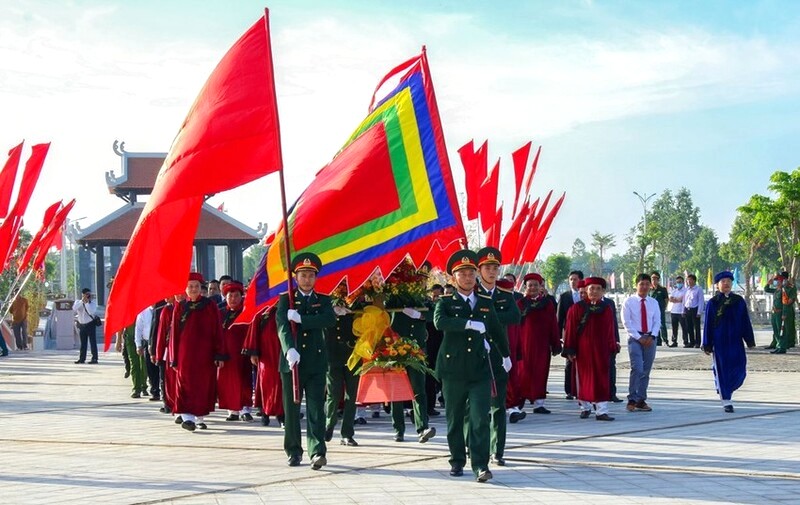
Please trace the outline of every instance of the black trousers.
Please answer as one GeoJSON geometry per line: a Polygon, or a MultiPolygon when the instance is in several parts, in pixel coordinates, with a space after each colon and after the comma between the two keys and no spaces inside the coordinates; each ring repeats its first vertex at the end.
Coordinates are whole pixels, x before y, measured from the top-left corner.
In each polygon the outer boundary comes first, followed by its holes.
{"type": "Polygon", "coordinates": [[[147,341],[143,341],[144,353],[144,357],[146,364],[146,371],[150,387],[150,393],[151,397],[160,397],[161,386],[160,371],[159,366],[151,361],[150,347],[147,341]]]}
{"type": "Polygon", "coordinates": [[[679,314],[671,313],[672,337],[672,343],[676,344],[677,342],[678,327],[680,326],[681,330],[682,330],[683,340],[686,345],[687,341],[687,335],[686,320],[683,314],[679,314]]]}
{"type": "Polygon", "coordinates": [[[700,323],[698,315],[698,308],[687,308],[684,316],[686,327],[686,336],[684,339],[684,345],[694,346],[699,345],[701,341],[700,328],[700,323]]]}
{"type": "Polygon", "coordinates": [[[87,324],[79,324],[80,348],[79,361],[84,362],[87,355],[87,346],[91,344],[92,361],[96,362],[98,359],[98,355],[96,335],[96,326],[91,323],[87,324]]]}

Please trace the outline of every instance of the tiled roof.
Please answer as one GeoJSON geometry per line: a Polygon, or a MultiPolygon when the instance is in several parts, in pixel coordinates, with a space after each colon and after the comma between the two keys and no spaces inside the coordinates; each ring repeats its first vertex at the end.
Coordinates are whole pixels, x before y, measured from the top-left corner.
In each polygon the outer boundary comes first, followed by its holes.
{"type": "Polygon", "coordinates": [[[109,192],[113,194],[115,193],[133,191],[139,193],[149,194],[153,189],[158,173],[167,154],[161,153],[142,153],[134,154],[124,153],[122,164],[122,172],[119,176],[115,176],[112,172],[108,172],[106,175],[109,192]]]}
{"type": "MultiPolygon", "coordinates": [[[[77,237],[77,241],[82,244],[92,244],[113,242],[118,243],[127,243],[129,239],[145,205],[144,201],[131,205],[126,205],[92,225],[80,231],[77,237]]],[[[235,240],[257,242],[259,238],[257,232],[208,204],[204,203],[195,240],[212,240],[226,241],[235,240]]]]}

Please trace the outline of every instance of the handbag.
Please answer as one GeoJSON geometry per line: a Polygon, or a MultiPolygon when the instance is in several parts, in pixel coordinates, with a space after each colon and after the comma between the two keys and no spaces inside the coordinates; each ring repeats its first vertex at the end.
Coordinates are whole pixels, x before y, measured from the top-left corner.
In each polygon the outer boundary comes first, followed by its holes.
{"type": "MultiPolygon", "coordinates": [[[[95,315],[96,316],[92,316],[92,320],[88,323],[86,323],[86,326],[91,326],[98,327],[102,326],[102,321],[100,317],[95,315]]],[[[85,312],[88,314],[85,303],[83,304],[85,312]]]]}

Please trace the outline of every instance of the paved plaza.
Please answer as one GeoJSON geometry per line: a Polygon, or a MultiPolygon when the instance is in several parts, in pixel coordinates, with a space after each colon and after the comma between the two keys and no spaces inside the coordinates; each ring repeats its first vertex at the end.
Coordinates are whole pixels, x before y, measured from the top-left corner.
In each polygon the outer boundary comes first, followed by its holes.
{"type": "MultiPolygon", "coordinates": [[[[468,471],[462,478],[450,478],[443,415],[431,419],[439,434],[424,446],[409,436],[404,443],[394,443],[388,415],[355,428],[359,447],[341,447],[336,436],[329,447],[327,468],[312,472],[306,456],[300,468],[288,468],[282,448],[282,431],[274,425],[225,422],[222,412],[207,417],[209,430],[190,433],[173,424],[171,417],[157,412],[157,403],[129,398],[131,382],[123,377],[122,357],[115,353],[100,354],[100,365],[73,365],[77,352],[50,351],[13,353],[0,361],[0,500],[3,504],[74,503],[272,504],[277,503],[406,503],[411,504],[482,503],[800,503],[800,394],[800,352],[777,356],[758,350],[750,354],[750,371],[744,387],[734,395],[736,413],[725,414],[715,396],[708,358],[697,350],[659,348],[650,388],[651,413],[626,413],[623,404],[611,404],[612,423],[579,420],[577,406],[562,395],[563,359],[555,358],[550,381],[552,415],[533,415],[509,428],[506,467],[493,467],[494,479],[487,484],[476,484],[468,471]]],[[[626,391],[628,368],[624,351],[619,357],[619,397],[626,391]]],[[[769,333],[757,332],[759,347],[768,344],[769,333]]]]}

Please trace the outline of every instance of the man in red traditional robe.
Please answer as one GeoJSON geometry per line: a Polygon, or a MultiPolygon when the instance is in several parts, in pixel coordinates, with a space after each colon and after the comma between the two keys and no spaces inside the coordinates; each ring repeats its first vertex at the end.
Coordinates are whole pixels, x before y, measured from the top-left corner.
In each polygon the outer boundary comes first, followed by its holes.
{"type": "Polygon", "coordinates": [[[525,297],[517,302],[522,314],[520,352],[522,357],[521,370],[521,389],[522,403],[526,398],[533,403],[533,414],[548,414],[551,412],[544,405],[547,388],[551,357],[560,354],[562,349],[557,316],[557,306],[552,297],[543,294],[542,287],[544,280],[539,273],[530,273],[524,276],[525,297]]]}
{"type": "Polygon", "coordinates": [[[614,326],[615,322],[615,315],[609,303],[603,299],[606,283],[604,279],[597,277],[591,277],[584,280],[588,300],[582,300],[570,307],[567,316],[564,338],[563,356],[570,360],[573,366],[575,392],[581,408],[581,419],[589,418],[593,403],[596,409],[596,421],[612,421],[615,419],[608,415],[608,401],[611,395],[610,390],[609,371],[611,354],[619,352],[619,345],[615,340],[614,326]]]}
{"type": "Polygon", "coordinates": [[[201,296],[201,286],[203,279],[201,274],[193,272],[189,277],[186,290],[187,299],[177,305],[174,311],[172,325],[173,331],[169,346],[170,365],[176,370],[176,394],[174,411],[180,415],[181,427],[189,431],[206,428],[203,417],[214,410],[216,399],[216,391],[217,367],[222,367],[227,358],[222,352],[222,328],[218,306],[209,299],[201,296]]]}
{"type": "Polygon", "coordinates": [[[255,316],[249,327],[242,351],[242,353],[249,356],[252,364],[257,367],[257,376],[255,390],[255,401],[254,406],[261,409],[261,424],[267,427],[270,423],[270,416],[275,416],[280,427],[284,425],[284,412],[282,398],[282,388],[279,367],[279,359],[281,351],[276,322],[274,308],[268,307],[255,316]]]}
{"type": "Polygon", "coordinates": [[[241,421],[252,422],[251,408],[253,391],[252,368],[250,358],[242,353],[243,346],[247,332],[248,326],[243,324],[233,325],[234,322],[242,310],[244,288],[241,282],[233,281],[224,285],[223,292],[226,303],[226,307],[221,314],[223,330],[223,353],[229,357],[225,367],[219,369],[217,377],[219,409],[228,409],[227,421],[241,421]]]}

